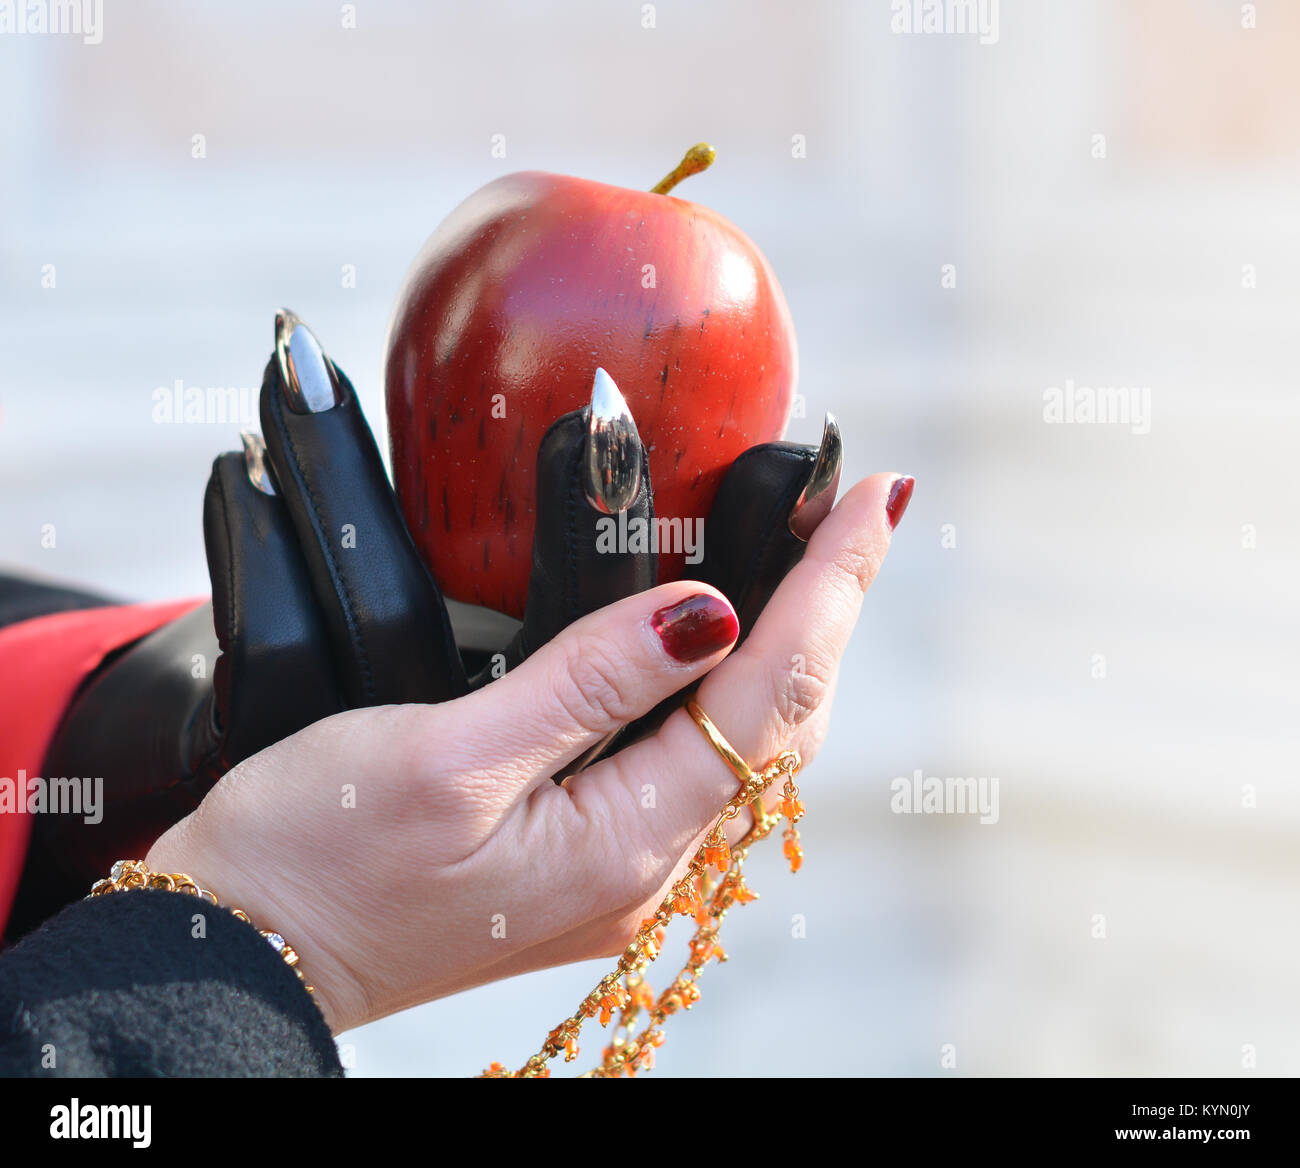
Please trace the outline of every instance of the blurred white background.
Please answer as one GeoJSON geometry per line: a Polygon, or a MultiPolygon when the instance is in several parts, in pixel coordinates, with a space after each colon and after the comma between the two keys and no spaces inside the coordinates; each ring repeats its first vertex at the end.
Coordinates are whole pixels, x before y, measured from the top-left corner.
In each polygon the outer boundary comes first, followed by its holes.
{"type": "MultiPolygon", "coordinates": [[[[1000,3],[996,36],[895,34],[888,0],[659,0],[649,29],[639,0],[450,4],[233,1],[212,7],[104,0],[102,44],[71,37],[0,35],[0,553],[7,565],[141,599],[207,593],[199,514],[211,457],[238,444],[236,426],[153,424],[157,386],[258,386],[278,305],[301,312],[355,383],[382,438],[381,364],[388,313],[408,264],[439,220],[471,190],[509,169],[544,169],[647,188],[698,138],[718,147],[718,164],[677,192],[736,221],[770,257],[798,326],[806,416],[790,437],[814,442],[824,409],[841,417],[851,476],[888,468],[916,475],[917,490],[846,663],[830,742],[807,776],[806,868],[791,878],[772,843],[750,861],[761,901],[730,916],[722,939],[735,960],[705,974],[701,1005],[670,1027],[657,1074],[1235,1074],[1300,1072],[1297,1010],[1300,644],[1295,307],[1300,296],[1300,115],[1294,83],[1300,8],[1262,0],[1253,30],[1231,0],[1000,3]],[[999,778],[1000,821],[890,813],[890,781],[914,774],[999,778]],[[1151,387],[1151,428],[1044,423],[1044,390],[1074,383],[1151,387]]],[[[495,1058],[517,1066],[604,970],[601,962],[497,984],[344,1035],[356,1075],[473,1073],[495,1058]]]]}

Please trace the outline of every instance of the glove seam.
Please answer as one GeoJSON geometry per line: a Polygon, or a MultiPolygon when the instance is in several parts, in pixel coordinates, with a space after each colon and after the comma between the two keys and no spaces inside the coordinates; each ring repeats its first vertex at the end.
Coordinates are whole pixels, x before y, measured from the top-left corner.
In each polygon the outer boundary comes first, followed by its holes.
{"type": "MultiPolygon", "coordinates": [[[[342,602],[343,614],[361,673],[362,697],[367,700],[372,699],[375,693],[373,675],[363,636],[354,614],[354,602],[344,574],[340,570],[325,535],[316,494],[309,479],[304,472],[302,462],[291,432],[281,411],[286,408],[278,397],[272,415],[291,458],[295,476],[311,501],[311,522],[317,537],[317,544],[325,561],[336,594],[342,602]]],[[[347,403],[341,403],[338,408],[343,408],[347,403]]]]}

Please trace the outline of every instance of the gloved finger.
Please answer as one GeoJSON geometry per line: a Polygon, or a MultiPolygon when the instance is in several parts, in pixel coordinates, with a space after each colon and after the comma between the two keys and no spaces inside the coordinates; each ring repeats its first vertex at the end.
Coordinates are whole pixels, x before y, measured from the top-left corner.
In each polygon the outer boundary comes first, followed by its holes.
{"type": "MultiPolygon", "coordinates": [[[[842,466],[842,437],[833,415],[827,414],[820,446],[815,448],[780,442],[751,447],[735,461],[724,476],[706,522],[703,559],[693,577],[716,588],[728,597],[740,621],[738,644],[743,643],[778,586],[802,557],[808,541],[834,503],[842,466]]],[[[578,761],[581,770],[655,731],[684,700],[685,694],[674,695],[578,761]]]]}
{"type": "Polygon", "coordinates": [[[277,350],[265,371],[260,404],[265,441],[274,476],[292,521],[330,639],[335,672],[344,702],[350,707],[406,702],[440,702],[465,692],[465,675],[442,597],[411,542],[373,438],[350,383],[323,352],[312,332],[293,313],[283,310],[276,317],[277,350]]]}
{"type": "Polygon", "coordinates": [[[842,463],[842,439],[835,418],[827,413],[819,449],[782,442],[762,444],[749,449],[734,462],[725,475],[708,516],[703,558],[697,576],[722,591],[734,605],[741,622],[741,642],[748,635],[776,588],[801,558],[813,532],[834,504],[842,463]]]}
{"type": "Polygon", "coordinates": [[[537,457],[537,510],[528,596],[523,625],[502,654],[474,679],[477,686],[518,664],[576,620],[607,605],[655,586],[658,560],[651,548],[654,516],[648,457],[626,403],[608,373],[596,370],[591,403],[556,420],[544,435],[537,457]]]}
{"type": "Polygon", "coordinates": [[[265,447],[258,436],[244,434],[245,452],[224,454],[215,461],[204,499],[204,533],[212,590],[212,615],[220,650],[213,672],[213,725],[220,773],[265,747],[344,707],[334,677],[329,639],[290,515],[265,466],[265,447]]]}

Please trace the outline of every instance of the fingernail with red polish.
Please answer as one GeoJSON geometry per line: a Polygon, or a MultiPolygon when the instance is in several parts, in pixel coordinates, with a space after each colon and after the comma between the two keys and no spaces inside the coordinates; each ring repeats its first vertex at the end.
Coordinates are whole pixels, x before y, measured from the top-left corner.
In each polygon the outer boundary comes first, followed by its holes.
{"type": "Polygon", "coordinates": [[[902,476],[893,481],[886,505],[886,512],[891,531],[897,526],[908,506],[913,490],[915,479],[910,476],[902,476]]]}
{"type": "Polygon", "coordinates": [[[678,603],[658,610],[650,618],[651,625],[669,655],[679,662],[692,662],[715,653],[731,644],[738,636],[739,626],[736,614],[726,602],[710,594],[697,594],[678,603]]]}

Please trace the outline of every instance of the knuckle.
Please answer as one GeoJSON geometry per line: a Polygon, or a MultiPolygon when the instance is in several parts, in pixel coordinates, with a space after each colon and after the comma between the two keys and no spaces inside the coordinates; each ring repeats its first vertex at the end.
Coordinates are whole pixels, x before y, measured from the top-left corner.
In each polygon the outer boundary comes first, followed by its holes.
{"type": "Polygon", "coordinates": [[[838,549],[831,561],[833,569],[838,576],[855,585],[859,594],[865,593],[876,574],[880,565],[880,556],[870,549],[848,544],[838,549]]]}
{"type": "Polygon", "coordinates": [[[607,645],[593,637],[576,637],[568,650],[558,695],[564,714],[587,733],[603,733],[612,727],[631,721],[638,713],[633,702],[633,689],[630,672],[623,661],[610,651],[607,645]]]}
{"type": "Polygon", "coordinates": [[[818,710],[829,694],[831,686],[831,671],[820,661],[798,658],[785,667],[772,667],[771,686],[774,708],[785,727],[790,730],[802,724],[818,710]]]}

